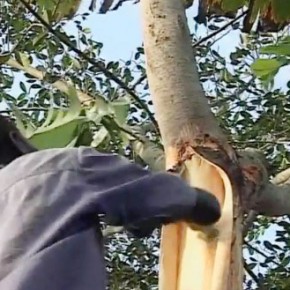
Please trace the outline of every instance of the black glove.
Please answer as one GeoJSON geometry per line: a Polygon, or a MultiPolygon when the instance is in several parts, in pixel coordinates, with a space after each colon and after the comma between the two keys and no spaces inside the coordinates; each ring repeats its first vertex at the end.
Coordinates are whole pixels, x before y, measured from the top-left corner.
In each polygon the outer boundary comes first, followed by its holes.
{"type": "Polygon", "coordinates": [[[166,224],[172,223],[178,221],[185,221],[202,225],[208,225],[217,221],[220,217],[221,212],[219,204],[216,198],[211,194],[203,190],[189,186],[177,176],[165,173],[149,174],[146,177],[136,180],[136,191],[130,190],[118,193],[105,195],[100,201],[102,207],[106,216],[106,222],[111,225],[118,226],[122,225],[136,237],[144,237],[150,235],[154,229],[166,224]]]}

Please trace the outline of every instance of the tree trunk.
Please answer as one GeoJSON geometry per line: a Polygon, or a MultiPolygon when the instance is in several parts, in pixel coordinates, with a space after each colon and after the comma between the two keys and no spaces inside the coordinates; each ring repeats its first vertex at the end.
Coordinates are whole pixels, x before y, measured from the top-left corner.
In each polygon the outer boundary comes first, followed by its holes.
{"type": "Polygon", "coordinates": [[[159,290],[237,290],[242,289],[243,272],[242,262],[241,213],[239,209],[238,190],[241,186],[242,176],[236,161],[235,153],[228,144],[213,115],[210,110],[199,80],[184,9],[181,0],[141,0],[141,6],[144,36],[144,45],[147,63],[147,73],[150,90],[165,149],[167,170],[182,162],[185,167],[183,176],[190,185],[208,190],[217,197],[222,207],[222,216],[219,222],[208,228],[199,228],[182,223],[165,226],[162,231],[159,283],[159,290]]]}

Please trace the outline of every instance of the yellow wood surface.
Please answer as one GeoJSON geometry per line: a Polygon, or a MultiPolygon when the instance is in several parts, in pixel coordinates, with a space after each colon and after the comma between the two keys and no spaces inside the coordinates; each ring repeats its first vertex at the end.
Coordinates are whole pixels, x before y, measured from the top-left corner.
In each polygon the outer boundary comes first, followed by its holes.
{"type": "MultiPolygon", "coordinates": [[[[184,179],[192,186],[204,189],[214,194],[219,200],[222,207],[222,217],[212,228],[218,230],[218,235],[213,236],[215,231],[209,229],[204,231],[194,230],[187,224],[181,223],[165,226],[162,231],[161,242],[160,267],[159,280],[159,290],[235,290],[228,287],[231,248],[233,225],[233,193],[231,184],[229,179],[225,172],[201,157],[195,155],[191,160],[186,162],[186,169],[184,173],[184,179]]],[[[174,156],[167,163],[168,168],[172,165],[174,156]]]]}

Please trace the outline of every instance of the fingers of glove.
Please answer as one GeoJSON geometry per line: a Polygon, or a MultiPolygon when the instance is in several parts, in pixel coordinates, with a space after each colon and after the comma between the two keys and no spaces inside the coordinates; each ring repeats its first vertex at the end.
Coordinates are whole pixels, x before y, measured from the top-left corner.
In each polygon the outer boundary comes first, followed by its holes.
{"type": "Polygon", "coordinates": [[[218,221],[221,215],[221,210],[220,205],[216,197],[213,195],[203,190],[197,190],[197,196],[196,203],[192,211],[192,213],[190,219],[191,221],[200,225],[209,225],[214,223],[218,221]]]}

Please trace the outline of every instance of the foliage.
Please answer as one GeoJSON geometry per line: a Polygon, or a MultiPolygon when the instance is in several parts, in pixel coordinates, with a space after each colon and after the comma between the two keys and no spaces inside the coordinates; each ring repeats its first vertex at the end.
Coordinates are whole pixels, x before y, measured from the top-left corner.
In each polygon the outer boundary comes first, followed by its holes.
{"type": "MultiPolygon", "coordinates": [[[[76,28],[77,33],[69,35],[65,27],[67,21],[54,23],[52,18],[45,18],[57,32],[69,39],[72,44],[84,53],[80,55],[66,45],[55,35],[50,33],[19,5],[15,10],[11,0],[2,5],[0,15],[3,20],[0,24],[2,35],[8,35],[2,41],[0,48],[0,102],[3,114],[9,114],[15,118],[20,129],[39,148],[87,145],[102,151],[116,152],[153,169],[158,170],[162,169],[163,163],[160,137],[148,113],[152,104],[149,95],[144,66],[144,54],[142,46],[137,48],[132,59],[123,62],[102,60],[102,44],[93,39],[89,29],[85,24],[88,13],[76,15],[69,23],[76,28]],[[125,84],[130,91],[104,75],[100,69],[90,62],[84,55],[97,60],[100,65],[125,84]],[[89,97],[90,102],[84,104],[79,101],[80,93],[89,97]],[[64,89],[63,82],[67,83],[68,87],[64,89]],[[135,93],[139,99],[132,98],[135,93]]],[[[246,41],[237,46],[230,56],[223,56],[217,48],[218,43],[212,39],[202,43],[197,48],[196,54],[200,78],[209,102],[222,128],[227,132],[232,144],[237,148],[254,147],[262,149],[271,163],[272,172],[289,167],[289,155],[288,150],[290,134],[289,102],[290,90],[290,83],[283,89],[273,87],[273,79],[281,67],[289,63],[289,38],[281,33],[276,35],[250,35],[246,41]],[[257,60],[259,53],[270,55],[270,59],[257,60]],[[252,69],[268,86],[261,84],[252,73],[252,69]],[[276,36],[279,40],[273,45],[276,36]]],[[[289,242],[290,224],[288,218],[270,219],[260,217],[246,238],[245,257],[250,274],[245,281],[245,289],[254,289],[257,282],[267,286],[267,289],[289,289],[289,242]],[[275,242],[263,241],[263,236],[270,229],[275,237],[275,242]]],[[[107,254],[106,258],[110,281],[110,289],[157,289],[157,263],[159,236],[158,230],[148,239],[136,240],[122,233],[106,241],[107,254]]],[[[211,20],[212,29],[217,30],[224,24],[220,21],[211,20]]],[[[43,11],[48,11],[49,1],[41,1],[46,8],[38,11],[44,17],[43,11]]]]}
{"type": "Polygon", "coordinates": [[[273,84],[274,78],[282,67],[290,64],[290,37],[288,36],[277,41],[277,43],[273,45],[274,44],[264,46],[260,49],[260,53],[264,55],[270,56],[270,58],[264,59],[257,59],[252,65],[253,72],[263,81],[265,85],[269,85],[273,84]]]}

